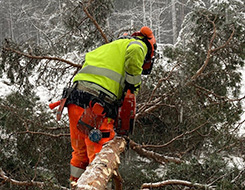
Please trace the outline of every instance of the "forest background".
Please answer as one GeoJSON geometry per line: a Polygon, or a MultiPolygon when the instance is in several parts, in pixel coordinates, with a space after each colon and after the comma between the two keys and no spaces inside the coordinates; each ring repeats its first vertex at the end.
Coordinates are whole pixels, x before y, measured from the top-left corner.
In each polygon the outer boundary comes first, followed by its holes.
{"type": "Polygon", "coordinates": [[[130,33],[139,29],[144,25],[151,27],[157,40],[158,50],[155,66],[151,75],[143,78],[143,83],[137,98],[137,113],[134,134],[129,138],[139,146],[140,151],[129,149],[121,157],[121,164],[119,170],[123,179],[123,189],[139,189],[151,184],[151,188],[166,189],[186,189],[186,182],[190,182],[189,188],[241,189],[245,187],[244,119],[243,115],[244,91],[242,93],[242,72],[244,68],[245,50],[245,8],[243,0],[136,0],[132,1],[93,0],[83,1],[61,0],[0,0],[0,37],[1,47],[0,70],[0,142],[0,189],[66,189],[69,185],[69,163],[71,156],[68,121],[66,113],[60,123],[55,120],[55,113],[48,108],[48,103],[60,99],[63,87],[71,85],[73,76],[81,67],[86,53],[96,47],[116,39],[125,32],[130,33]],[[176,179],[183,183],[172,183],[176,179]]]}

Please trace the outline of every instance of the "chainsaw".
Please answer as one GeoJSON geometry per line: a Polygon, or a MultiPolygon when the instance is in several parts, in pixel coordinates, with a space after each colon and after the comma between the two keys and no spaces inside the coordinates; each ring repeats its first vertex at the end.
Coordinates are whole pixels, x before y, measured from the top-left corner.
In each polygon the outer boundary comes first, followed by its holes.
{"type": "Polygon", "coordinates": [[[135,122],[134,121],[135,116],[136,112],[136,99],[134,94],[128,89],[123,101],[122,105],[118,110],[118,116],[116,124],[116,130],[117,134],[122,135],[127,135],[132,134],[135,122]]]}

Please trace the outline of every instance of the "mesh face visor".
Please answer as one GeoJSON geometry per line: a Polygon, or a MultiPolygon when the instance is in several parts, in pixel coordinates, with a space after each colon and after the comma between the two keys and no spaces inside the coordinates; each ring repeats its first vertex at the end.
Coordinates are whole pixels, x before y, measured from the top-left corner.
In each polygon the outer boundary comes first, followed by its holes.
{"type": "MultiPolygon", "coordinates": [[[[157,46],[156,44],[152,45],[154,46],[153,52],[153,56],[151,57],[152,56],[147,56],[143,65],[143,69],[142,74],[144,75],[148,75],[150,74],[153,67],[154,61],[155,61],[155,57],[157,46]]],[[[151,53],[151,50],[150,51],[151,53]]]]}
{"type": "Polygon", "coordinates": [[[142,73],[143,75],[147,75],[150,74],[154,63],[156,50],[157,46],[156,44],[156,40],[151,29],[149,27],[145,26],[143,26],[140,30],[139,32],[136,32],[131,35],[133,37],[143,36],[143,39],[141,39],[147,46],[148,50],[147,55],[146,55],[144,63],[142,67],[143,69],[142,73]]]}

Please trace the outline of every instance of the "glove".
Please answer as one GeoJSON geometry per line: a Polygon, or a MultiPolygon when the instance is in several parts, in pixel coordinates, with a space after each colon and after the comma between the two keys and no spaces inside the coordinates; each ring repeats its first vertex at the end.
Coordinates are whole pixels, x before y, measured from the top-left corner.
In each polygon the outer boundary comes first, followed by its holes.
{"type": "Polygon", "coordinates": [[[137,92],[140,86],[141,85],[134,86],[136,85],[131,84],[126,81],[125,82],[125,86],[123,92],[123,94],[124,96],[128,89],[131,91],[131,93],[135,94],[135,92],[137,92]]]}

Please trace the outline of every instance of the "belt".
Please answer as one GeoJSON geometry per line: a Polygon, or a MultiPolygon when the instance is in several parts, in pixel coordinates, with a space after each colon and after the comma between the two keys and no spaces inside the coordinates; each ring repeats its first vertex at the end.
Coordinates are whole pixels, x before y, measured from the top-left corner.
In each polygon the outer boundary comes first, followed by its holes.
{"type": "Polygon", "coordinates": [[[78,83],[76,87],[78,90],[84,91],[96,97],[100,98],[100,99],[105,101],[106,102],[110,104],[112,104],[115,102],[109,97],[108,96],[108,95],[101,91],[89,88],[86,87],[78,83]]]}

